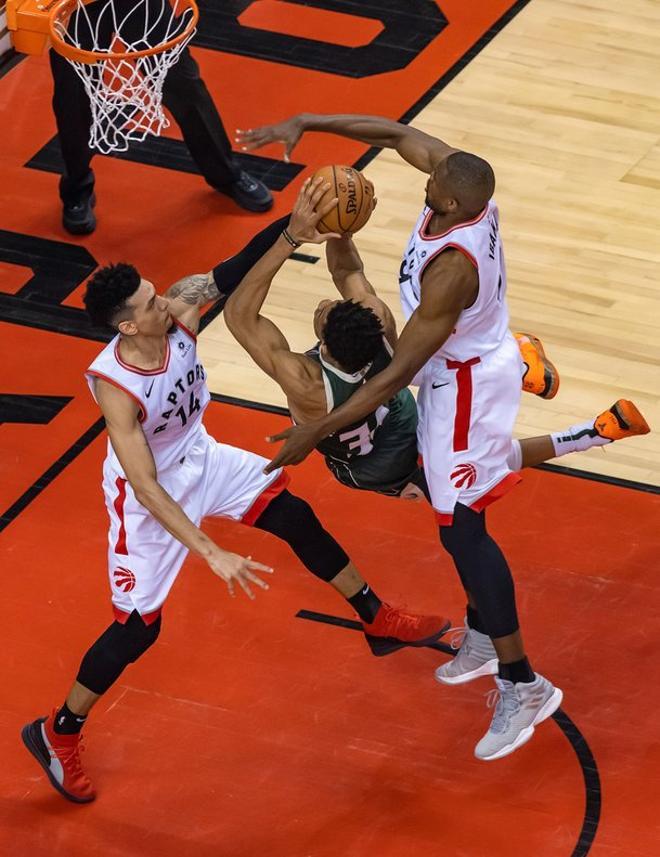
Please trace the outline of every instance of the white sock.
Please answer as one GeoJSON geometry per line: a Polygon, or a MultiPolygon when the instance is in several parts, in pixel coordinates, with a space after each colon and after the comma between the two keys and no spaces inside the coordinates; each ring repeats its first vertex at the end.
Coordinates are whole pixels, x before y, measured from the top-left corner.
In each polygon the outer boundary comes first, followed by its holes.
{"type": "Polygon", "coordinates": [[[584,451],[590,448],[610,444],[612,440],[601,437],[597,432],[592,421],[588,421],[583,423],[572,426],[563,431],[552,433],[551,437],[556,456],[562,456],[574,452],[584,451]]]}
{"type": "Polygon", "coordinates": [[[520,471],[522,468],[522,448],[519,440],[512,438],[511,443],[511,447],[506,462],[511,471],[516,472],[520,471]]]}

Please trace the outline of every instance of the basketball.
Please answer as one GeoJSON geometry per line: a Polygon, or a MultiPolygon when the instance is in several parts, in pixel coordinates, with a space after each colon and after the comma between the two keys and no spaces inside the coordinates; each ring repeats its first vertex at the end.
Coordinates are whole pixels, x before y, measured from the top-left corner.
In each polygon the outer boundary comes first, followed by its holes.
{"type": "Polygon", "coordinates": [[[317,228],[319,232],[355,233],[367,223],[373,210],[374,192],[373,184],[358,171],[351,167],[340,165],[333,165],[320,168],[315,173],[311,180],[321,177],[332,185],[321,199],[318,208],[338,196],[338,204],[318,223],[317,228]]]}

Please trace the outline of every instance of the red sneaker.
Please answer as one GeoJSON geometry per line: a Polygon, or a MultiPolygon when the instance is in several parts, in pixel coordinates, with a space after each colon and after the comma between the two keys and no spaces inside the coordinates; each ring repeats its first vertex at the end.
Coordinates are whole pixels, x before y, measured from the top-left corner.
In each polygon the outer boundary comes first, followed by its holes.
{"type": "Polygon", "coordinates": [[[79,753],[82,748],[80,734],[65,735],[54,732],[53,725],[55,711],[47,718],[40,718],[23,727],[21,734],[23,742],[44,770],[53,787],[66,798],[77,803],[86,803],[95,800],[96,793],[89,779],[82,769],[79,753]]]}
{"type": "Polygon", "coordinates": [[[380,607],[372,623],[363,623],[365,635],[373,654],[377,656],[383,656],[406,646],[421,647],[436,641],[449,629],[451,624],[449,620],[443,617],[422,615],[404,612],[383,602],[380,607]]]}

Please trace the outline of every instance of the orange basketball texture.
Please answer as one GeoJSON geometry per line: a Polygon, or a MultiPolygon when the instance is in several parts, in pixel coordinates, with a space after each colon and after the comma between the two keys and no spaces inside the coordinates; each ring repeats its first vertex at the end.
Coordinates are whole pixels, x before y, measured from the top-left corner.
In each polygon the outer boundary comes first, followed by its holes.
{"type": "Polygon", "coordinates": [[[373,210],[374,189],[373,184],[354,168],[341,165],[324,166],[316,171],[312,179],[319,177],[330,183],[330,187],[319,203],[318,208],[338,196],[338,204],[319,223],[317,227],[319,232],[355,233],[366,224],[373,210]]]}

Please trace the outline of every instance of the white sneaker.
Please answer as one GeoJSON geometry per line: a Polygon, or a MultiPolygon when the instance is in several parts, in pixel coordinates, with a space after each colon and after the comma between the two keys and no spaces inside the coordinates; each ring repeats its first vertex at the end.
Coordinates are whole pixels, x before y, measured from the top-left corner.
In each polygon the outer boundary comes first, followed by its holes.
{"type": "Polygon", "coordinates": [[[496,704],[492,721],[488,731],[475,748],[475,756],[482,760],[494,760],[508,755],[524,744],[532,737],[535,727],[554,713],[559,707],[563,698],[563,693],[542,676],[535,673],[535,680],[529,683],[521,682],[515,683],[495,677],[497,689],[490,692],[488,702],[489,708],[496,704]]]}
{"type": "Polygon", "coordinates": [[[436,680],[442,683],[453,685],[465,683],[482,676],[496,674],[498,670],[498,660],[496,652],[489,637],[470,628],[466,621],[464,628],[456,629],[458,633],[451,638],[450,645],[458,651],[454,658],[436,669],[435,674],[436,680]]]}

